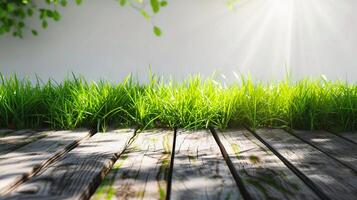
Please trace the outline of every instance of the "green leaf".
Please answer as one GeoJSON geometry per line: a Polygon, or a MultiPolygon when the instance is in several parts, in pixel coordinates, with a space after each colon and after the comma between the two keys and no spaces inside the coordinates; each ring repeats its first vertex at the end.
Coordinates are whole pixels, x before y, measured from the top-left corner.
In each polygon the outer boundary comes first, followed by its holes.
{"type": "Polygon", "coordinates": [[[24,19],[26,17],[26,13],[24,9],[20,7],[21,8],[17,8],[15,12],[16,12],[16,14],[19,18],[24,19]]]}
{"type": "Polygon", "coordinates": [[[154,34],[157,36],[161,36],[162,33],[160,28],[156,26],[154,26],[153,29],[154,34]]]}
{"type": "Polygon", "coordinates": [[[38,32],[37,31],[33,29],[32,31],[31,31],[33,35],[37,36],[38,34],[38,32]]]}
{"type": "Polygon", "coordinates": [[[41,9],[39,10],[40,12],[40,19],[45,19],[47,16],[47,11],[45,9],[41,9]]]}
{"type": "Polygon", "coordinates": [[[66,7],[67,5],[67,0],[61,0],[60,3],[62,7],[66,7]]]}
{"type": "Polygon", "coordinates": [[[149,14],[143,9],[140,11],[142,15],[143,15],[145,19],[149,20],[151,18],[149,14]]]}
{"type": "Polygon", "coordinates": [[[79,5],[82,3],[82,0],[76,0],[76,4],[79,5]]]}
{"type": "Polygon", "coordinates": [[[125,6],[125,5],[127,1],[128,0],[119,0],[119,2],[121,6],[125,6]]]}
{"type": "Polygon", "coordinates": [[[27,11],[28,16],[32,16],[33,14],[33,9],[29,8],[27,11]]]}
{"type": "Polygon", "coordinates": [[[25,27],[25,23],[22,21],[21,20],[18,24],[19,29],[20,28],[24,28],[25,27]]]}
{"type": "Polygon", "coordinates": [[[165,1],[161,1],[160,4],[161,7],[164,7],[168,5],[168,2],[164,0],[165,1]]]}
{"type": "Polygon", "coordinates": [[[227,6],[229,10],[234,10],[235,7],[238,2],[238,0],[228,0],[226,3],[227,6]]]}
{"type": "Polygon", "coordinates": [[[51,10],[45,10],[46,14],[46,16],[50,17],[51,19],[53,16],[53,11],[51,10]]]}
{"type": "Polygon", "coordinates": [[[45,30],[48,26],[48,22],[45,20],[43,20],[42,22],[42,26],[45,30]]]}
{"type": "Polygon", "coordinates": [[[0,18],[6,17],[7,15],[7,14],[6,10],[3,10],[0,6],[0,18]]]}
{"type": "Polygon", "coordinates": [[[159,12],[160,8],[160,4],[158,0],[150,0],[150,2],[153,12],[155,13],[159,12]]]}
{"type": "Polygon", "coordinates": [[[15,4],[13,3],[8,3],[7,6],[7,11],[9,12],[13,12],[15,9],[15,4]]]}
{"type": "Polygon", "coordinates": [[[56,21],[59,21],[61,17],[58,11],[54,10],[56,11],[53,11],[52,15],[53,14],[52,18],[56,21]]]}

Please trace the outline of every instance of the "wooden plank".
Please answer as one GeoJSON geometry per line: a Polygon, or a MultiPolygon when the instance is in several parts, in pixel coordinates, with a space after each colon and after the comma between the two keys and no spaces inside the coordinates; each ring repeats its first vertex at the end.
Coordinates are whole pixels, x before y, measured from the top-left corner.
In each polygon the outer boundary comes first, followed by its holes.
{"type": "Polygon", "coordinates": [[[235,167],[237,172],[241,177],[248,191],[253,199],[319,199],[311,189],[298,177],[277,157],[263,144],[257,139],[247,130],[229,130],[222,132],[217,132],[219,137],[231,160],[235,167]]]}
{"type": "Polygon", "coordinates": [[[0,194],[7,193],[13,189],[13,187],[24,181],[28,178],[35,174],[43,167],[54,161],[54,160],[68,151],[74,146],[82,139],[90,135],[88,131],[62,131],[48,132],[46,133],[47,137],[45,137],[15,150],[9,153],[0,156],[0,194]]]}
{"type": "Polygon", "coordinates": [[[351,170],[313,147],[290,134],[280,129],[260,129],[256,131],[258,135],[290,163],[309,180],[314,184],[313,187],[324,194],[325,198],[340,200],[347,199],[354,199],[357,195],[357,175],[351,170]]]}
{"type": "Polygon", "coordinates": [[[134,135],[134,130],[124,129],[105,133],[98,133],[83,142],[77,147],[60,159],[43,170],[38,175],[33,177],[13,191],[10,195],[6,196],[7,199],[81,199],[88,199],[113,165],[116,160],[126,147],[130,138],[134,135]]]}
{"type": "Polygon", "coordinates": [[[173,139],[173,131],[163,130],[150,130],[138,134],[137,138],[117,161],[110,172],[92,197],[91,200],[124,199],[166,199],[166,194],[167,184],[173,139]]]}
{"type": "Polygon", "coordinates": [[[350,132],[347,132],[343,133],[338,133],[338,135],[339,135],[344,138],[345,138],[355,144],[357,144],[357,133],[350,132]]]}
{"type": "Polygon", "coordinates": [[[357,173],[357,146],[346,140],[331,133],[324,131],[309,131],[293,130],[293,134],[305,141],[312,144],[316,148],[324,152],[353,170],[357,173]]]}
{"type": "Polygon", "coordinates": [[[8,134],[14,131],[15,130],[9,129],[0,129],[0,137],[6,136],[8,134]]]}
{"type": "Polygon", "coordinates": [[[172,199],[242,199],[242,196],[232,175],[223,157],[218,146],[210,132],[206,131],[196,131],[192,132],[178,131],[176,139],[176,145],[173,170],[172,175],[172,188],[171,195],[172,199]]]}
{"type": "Polygon", "coordinates": [[[33,130],[17,130],[19,131],[9,132],[5,132],[4,130],[2,137],[0,137],[0,155],[5,154],[23,146],[27,144],[35,141],[44,137],[46,137],[47,133],[48,132],[41,132],[33,130]]]}

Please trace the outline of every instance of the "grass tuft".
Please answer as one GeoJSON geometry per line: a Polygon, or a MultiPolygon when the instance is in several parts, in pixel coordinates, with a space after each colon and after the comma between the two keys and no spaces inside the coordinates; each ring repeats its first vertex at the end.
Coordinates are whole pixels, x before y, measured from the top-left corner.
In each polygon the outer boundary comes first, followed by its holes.
{"type": "Polygon", "coordinates": [[[150,75],[150,82],[146,84],[141,84],[130,76],[118,84],[113,84],[106,81],[94,82],[88,82],[82,77],[73,76],[59,83],[50,80],[44,83],[38,77],[34,84],[28,78],[20,79],[15,75],[5,77],[0,74],[0,126],[4,128],[26,128],[45,127],[70,129],[80,127],[96,128],[101,130],[110,127],[117,127],[138,126],[142,129],[157,127],[177,127],[191,129],[205,128],[212,126],[222,129],[229,127],[238,127],[246,125],[255,128],[263,126],[276,127],[287,127],[301,129],[328,129],[336,131],[354,131],[357,127],[357,86],[339,81],[334,81],[305,79],[293,83],[288,80],[276,83],[255,83],[249,78],[244,78],[239,82],[229,85],[219,83],[213,78],[202,79],[198,76],[193,76],[182,82],[172,81],[165,82],[155,75],[150,75]]]}

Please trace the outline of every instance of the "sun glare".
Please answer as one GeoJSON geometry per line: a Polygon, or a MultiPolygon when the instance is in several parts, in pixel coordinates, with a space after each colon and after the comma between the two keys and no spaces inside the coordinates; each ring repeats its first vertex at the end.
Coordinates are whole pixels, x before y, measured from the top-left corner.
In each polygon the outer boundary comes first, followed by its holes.
{"type": "Polygon", "coordinates": [[[237,5],[235,13],[238,20],[235,38],[236,46],[240,48],[234,53],[239,54],[240,58],[238,64],[241,69],[250,69],[252,65],[259,66],[267,66],[266,72],[273,74],[281,71],[282,65],[301,73],[308,72],[312,68],[316,71],[329,71],[323,68],[345,57],[351,53],[351,41],[349,41],[352,37],[350,32],[345,31],[353,19],[351,18],[353,10],[347,1],[343,2],[334,0],[243,0],[237,5]],[[261,58],[257,62],[257,58],[261,58]]]}

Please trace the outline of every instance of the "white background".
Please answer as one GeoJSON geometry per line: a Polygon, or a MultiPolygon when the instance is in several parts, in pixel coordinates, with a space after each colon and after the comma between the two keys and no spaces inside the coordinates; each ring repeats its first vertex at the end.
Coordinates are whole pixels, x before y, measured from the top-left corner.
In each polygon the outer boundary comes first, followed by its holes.
{"type": "Polygon", "coordinates": [[[153,18],[153,23],[159,26],[163,32],[162,37],[156,37],[152,32],[152,25],[133,9],[119,7],[117,0],[84,0],[81,6],[77,6],[72,4],[61,10],[62,18],[60,22],[50,24],[46,30],[41,30],[38,37],[26,34],[24,39],[13,38],[10,36],[0,37],[0,72],[6,74],[17,73],[20,77],[29,76],[33,78],[35,73],[43,79],[53,78],[60,81],[72,72],[83,75],[89,80],[107,79],[115,82],[121,80],[130,73],[136,74],[143,80],[147,79],[150,64],[154,73],[181,80],[191,74],[200,74],[208,76],[215,72],[222,74],[230,81],[235,79],[233,72],[245,75],[249,73],[257,80],[280,80],[289,72],[294,80],[309,76],[318,77],[323,74],[329,79],[341,79],[356,83],[357,77],[357,0],[241,0],[234,11],[230,11],[225,4],[225,0],[170,0],[168,6],[153,18]]]}

